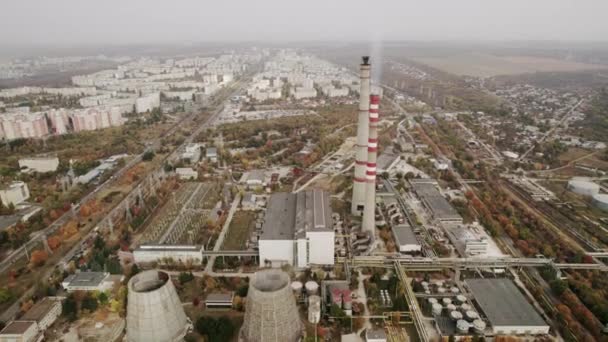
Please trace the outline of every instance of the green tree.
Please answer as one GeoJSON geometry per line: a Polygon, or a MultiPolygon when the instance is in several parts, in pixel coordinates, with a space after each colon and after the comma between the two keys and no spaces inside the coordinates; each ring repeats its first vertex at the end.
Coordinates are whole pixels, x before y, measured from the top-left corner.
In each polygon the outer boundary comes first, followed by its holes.
{"type": "Polygon", "coordinates": [[[193,280],[194,279],[194,275],[190,272],[181,272],[178,277],[179,282],[183,285],[184,284],[193,280]]]}
{"type": "Polygon", "coordinates": [[[5,288],[0,288],[0,303],[5,303],[9,301],[13,298],[13,294],[11,293],[9,289],[5,288]]]}
{"type": "Polygon", "coordinates": [[[96,311],[98,307],[98,303],[97,298],[94,297],[90,295],[88,295],[82,300],[81,307],[82,309],[87,310],[90,312],[92,312],[96,311]]]}
{"type": "Polygon", "coordinates": [[[68,320],[73,322],[77,319],[78,315],[77,308],[77,304],[73,294],[69,294],[62,304],[62,315],[64,315],[68,320]]]}

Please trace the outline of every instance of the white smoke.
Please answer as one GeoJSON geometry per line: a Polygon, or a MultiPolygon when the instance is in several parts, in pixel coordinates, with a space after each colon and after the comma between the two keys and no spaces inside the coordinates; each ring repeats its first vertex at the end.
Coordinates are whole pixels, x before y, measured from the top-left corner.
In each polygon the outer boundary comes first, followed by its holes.
{"type": "Polygon", "coordinates": [[[370,53],[372,68],[371,79],[372,77],[372,84],[377,85],[381,84],[381,79],[384,60],[383,59],[383,46],[382,35],[379,31],[374,33],[370,48],[370,53]]]}

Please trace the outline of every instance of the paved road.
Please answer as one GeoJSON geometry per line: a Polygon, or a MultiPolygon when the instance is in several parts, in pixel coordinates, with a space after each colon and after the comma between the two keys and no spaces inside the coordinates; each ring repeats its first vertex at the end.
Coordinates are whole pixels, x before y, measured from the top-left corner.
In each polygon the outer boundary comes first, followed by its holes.
{"type": "MultiPolygon", "coordinates": [[[[219,251],[224,241],[225,237],[227,233],[234,214],[236,211],[240,202],[241,198],[240,194],[237,194],[234,199],[225,222],[223,226],[219,236],[214,246],[213,251],[219,251]]],[[[216,257],[212,256],[208,261],[205,270],[209,274],[213,273],[213,267],[216,257]]]]}

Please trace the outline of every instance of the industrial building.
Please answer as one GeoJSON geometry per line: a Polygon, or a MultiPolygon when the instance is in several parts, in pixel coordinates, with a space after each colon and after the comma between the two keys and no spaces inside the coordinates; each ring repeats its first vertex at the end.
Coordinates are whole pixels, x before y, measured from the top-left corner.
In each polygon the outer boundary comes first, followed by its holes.
{"type": "Polygon", "coordinates": [[[67,292],[80,291],[103,291],[111,289],[113,287],[114,283],[109,273],[103,272],[78,272],[65,278],[62,282],[62,286],[67,292]]]}
{"type": "Polygon", "coordinates": [[[128,284],[127,331],[127,342],[162,341],[182,341],[185,335],[192,329],[192,325],[185,313],[181,302],[170,278],[167,273],[155,270],[150,270],[138,274],[131,278],[128,284]]]}
{"type": "Polygon", "coordinates": [[[488,238],[484,235],[483,237],[475,230],[484,228],[477,226],[473,226],[470,228],[464,225],[458,225],[456,226],[446,227],[446,232],[449,239],[463,257],[479,255],[483,255],[488,251],[489,243],[488,238]]]}
{"type": "Polygon", "coordinates": [[[32,321],[19,320],[17,321],[12,321],[5,326],[0,333],[0,342],[38,342],[43,340],[44,338],[36,322],[32,321]]]}
{"type": "Polygon", "coordinates": [[[447,200],[443,196],[437,188],[439,186],[435,180],[411,179],[410,182],[414,191],[420,199],[424,205],[431,213],[434,218],[442,222],[462,223],[463,219],[447,200]]]}
{"type": "Polygon", "coordinates": [[[26,312],[20,317],[20,320],[31,321],[35,321],[38,325],[39,330],[44,331],[53,324],[62,313],[62,297],[44,297],[43,299],[36,303],[26,312]]]}
{"type": "Polygon", "coordinates": [[[182,263],[185,265],[202,265],[202,253],[204,250],[204,246],[190,245],[142,245],[133,251],[134,262],[140,264],[153,263],[157,263],[161,265],[173,263],[182,263]]]}
{"type": "Polygon", "coordinates": [[[606,211],[608,211],[608,194],[596,194],[592,196],[592,204],[597,208],[606,211]]]}
{"type": "Polygon", "coordinates": [[[205,307],[208,309],[231,309],[233,304],[234,296],[234,292],[230,292],[226,293],[211,293],[206,297],[205,302],[205,307]]]}
{"type": "Polygon", "coordinates": [[[493,333],[503,335],[533,335],[548,334],[549,330],[549,326],[535,310],[516,286],[511,279],[504,278],[488,278],[484,279],[469,279],[465,281],[473,296],[475,301],[490,323],[493,333]]]}
{"type": "Polygon", "coordinates": [[[192,168],[176,168],[175,171],[178,176],[179,180],[196,180],[198,177],[198,172],[192,168]]]}
{"type": "Polygon", "coordinates": [[[422,247],[415,234],[412,228],[409,224],[405,223],[398,225],[393,225],[391,228],[399,252],[404,253],[417,253],[422,251],[422,247]]]}
{"type": "Polygon", "coordinates": [[[328,193],[320,190],[311,190],[297,193],[276,193],[270,196],[259,241],[260,262],[267,261],[277,265],[288,264],[301,268],[308,267],[312,264],[321,265],[334,265],[334,243],[335,235],[328,193]]]}
{"type": "Polygon", "coordinates": [[[15,206],[29,199],[30,195],[29,189],[26,183],[19,181],[15,181],[10,184],[2,189],[0,189],[0,200],[3,205],[7,206],[11,204],[15,205],[15,206]]]}
{"type": "Polygon", "coordinates": [[[287,273],[277,269],[267,269],[256,272],[251,278],[247,298],[244,322],[240,334],[243,341],[248,342],[294,342],[300,340],[302,333],[302,327],[294,295],[290,286],[290,279],[287,273]]]}
{"type": "Polygon", "coordinates": [[[37,158],[33,157],[28,158],[23,158],[18,161],[21,172],[37,172],[41,173],[50,172],[55,172],[59,165],[59,159],[56,157],[39,157],[37,158]]]}
{"type": "Polygon", "coordinates": [[[592,196],[599,193],[600,188],[599,184],[590,181],[585,178],[576,177],[567,182],[569,183],[567,185],[568,190],[580,195],[585,196],[592,196]]]}

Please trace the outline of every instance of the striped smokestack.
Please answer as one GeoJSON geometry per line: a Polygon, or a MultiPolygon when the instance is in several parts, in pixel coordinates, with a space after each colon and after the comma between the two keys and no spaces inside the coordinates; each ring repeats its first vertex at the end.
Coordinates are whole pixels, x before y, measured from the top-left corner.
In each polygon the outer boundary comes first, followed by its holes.
{"type": "Polygon", "coordinates": [[[362,230],[369,232],[373,241],[375,230],[375,217],[376,195],[376,168],[378,145],[378,136],[377,131],[379,119],[379,111],[380,95],[370,95],[369,118],[369,128],[368,147],[367,149],[368,155],[366,171],[366,188],[364,209],[362,225],[362,230]]]}
{"type": "Polygon", "coordinates": [[[352,215],[362,216],[365,202],[366,182],[367,151],[369,120],[370,81],[371,67],[368,56],[363,56],[360,68],[360,96],[358,120],[356,150],[356,157],[351,211],[352,215]]]}

